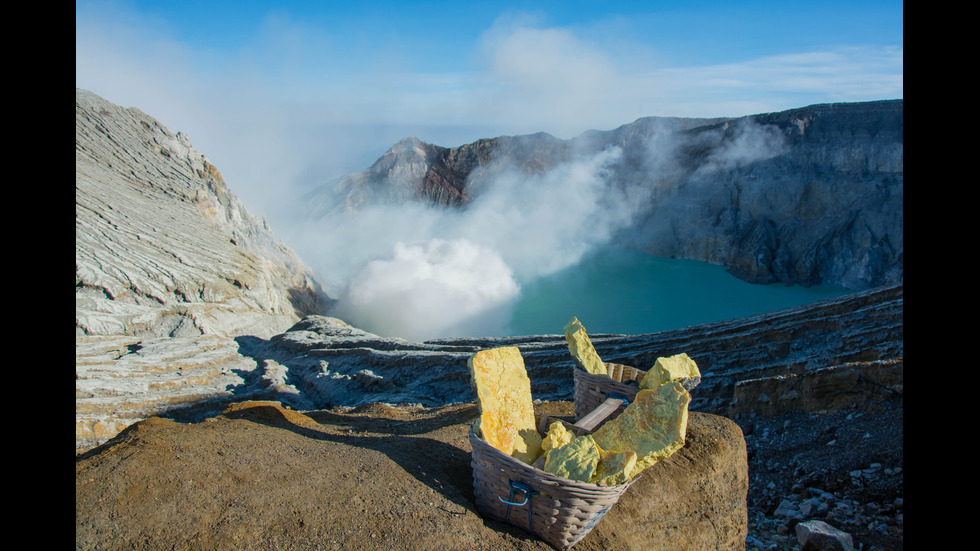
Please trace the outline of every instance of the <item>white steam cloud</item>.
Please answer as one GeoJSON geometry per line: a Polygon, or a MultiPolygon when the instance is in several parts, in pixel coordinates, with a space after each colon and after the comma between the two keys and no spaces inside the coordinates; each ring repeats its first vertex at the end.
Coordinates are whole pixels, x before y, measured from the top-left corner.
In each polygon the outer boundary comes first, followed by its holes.
{"type": "Polygon", "coordinates": [[[717,171],[731,169],[741,165],[745,165],[770,159],[784,152],[787,147],[786,137],[775,126],[758,124],[751,119],[745,119],[735,130],[733,136],[723,141],[721,131],[704,136],[703,139],[713,142],[716,146],[702,165],[698,167],[698,175],[705,176],[717,171]]]}
{"type": "Polygon", "coordinates": [[[505,333],[511,318],[511,305],[518,295],[520,287],[513,277],[513,272],[495,251],[463,239],[451,240],[433,239],[425,243],[412,244],[396,243],[389,258],[370,261],[357,273],[341,296],[336,315],[360,327],[367,327],[373,332],[416,340],[438,337],[505,333]]]}
{"type": "Polygon", "coordinates": [[[610,174],[623,153],[616,147],[560,164],[543,174],[529,175],[507,170],[482,186],[480,193],[463,209],[443,209],[412,204],[374,207],[309,223],[300,232],[289,235],[289,241],[314,268],[328,292],[340,300],[334,313],[356,326],[383,335],[418,340],[455,336],[506,336],[513,305],[520,297],[520,284],[574,265],[595,246],[607,243],[615,231],[629,224],[648,192],[646,188],[624,189],[609,186],[610,174]]]}
{"type": "Polygon", "coordinates": [[[641,211],[666,198],[679,199],[677,186],[690,175],[700,177],[771,158],[787,148],[785,137],[775,127],[762,125],[742,119],[726,138],[722,129],[695,135],[694,139],[711,151],[693,174],[678,161],[690,139],[661,128],[647,144],[638,165],[632,164],[625,175],[627,160],[621,147],[609,147],[596,153],[580,154],[537,175],[511,168],[467,188],[473,199],[463,208],[429,207],[416,203],[368,207],[358,212],[326,216],[289,235],[287,241],[311,264],[328,293],[340,301],[332,313],[361,328],[382,335],[419,341],[452,336],[502,336],[510,334],[508,325],[522,285],[576,264],[594,248],[610,244],[616,232],[629,226],[641,211]]]}

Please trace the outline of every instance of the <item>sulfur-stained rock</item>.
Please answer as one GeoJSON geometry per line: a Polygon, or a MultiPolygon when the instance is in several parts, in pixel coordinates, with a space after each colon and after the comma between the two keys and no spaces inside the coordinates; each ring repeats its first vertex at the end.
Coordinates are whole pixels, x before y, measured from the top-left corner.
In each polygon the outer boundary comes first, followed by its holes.
{"type": "Polygon", "coordinates": [[[530,465],[540,455],[542,438],[537,432],[531,395],[530,384],[521,354],[517,347],[502,347],[476,352],[468,361],[471,378],[477,396],[480,413],[479,424],[483,439],[492,446],[530,465]]]}
{"type": "Polygon", "coordinates": [[[564,328],[564,331],[569,351],[577,363],[583,367],[587,372],[598,375],[608,375],[608,371],[606,367],[595,349],[584,327],[574,316],[564,328]]]}
{"type": "Polygon", "coordinates": [[[637,455],[637,461],[631,476],[635,476],[639,472],[683,447],[686,433],[690,396],[680,383],[671,382],[654,389],[640,390],[631,404],[616,418],[607,422],[592,435],[596,443],[602,450],[617,451],[634,451],[637,455]]]}
{"type": "Polygon", "coordinates": [[[547,433],[542,441],[542,450],[541,454],[531,466],[540,470],[544,470],[544,465],[548,455],[551,450],[561,447],[571,442],[575,437],[574,433],[565,428],[564,424],[558,421],[551,423],[547,433]]]}
{"type": "Polygon", "coordinates": [[[640,382],[640,389],[654,389],[669,382],[681,382],[687,379],[696,379],[700,381],[701,374],[695,362],[684,352],[673,356],[658,358],[653,366],[647,372],[640,382]]]}
{"type": "Polygon", "coordinates": [[[599,453],[600,459],[595,473],[591,481],[596,484],[611,486],[623,484],[630,479],[635,468],[637,456],[635,452],[631,451],[617,452],[619,451],[605,451],[599,448],[599,453]]]}
{"type": "Polygon", "coordinates": [[[546,453],[553,449],[569,444],[576,435],[570,431],[560,422],[552,422],[547,433],[542,442],[542,453],[546,453]]]}
{"type": "Polygon", "coordinates": [[[590,482],[595,473],[600,458],[598,449],[590,434],[573,438],[569,444],[551,450],[547,455],[544,465],[543,471],[568,479],[583,482],[590,482]]]}

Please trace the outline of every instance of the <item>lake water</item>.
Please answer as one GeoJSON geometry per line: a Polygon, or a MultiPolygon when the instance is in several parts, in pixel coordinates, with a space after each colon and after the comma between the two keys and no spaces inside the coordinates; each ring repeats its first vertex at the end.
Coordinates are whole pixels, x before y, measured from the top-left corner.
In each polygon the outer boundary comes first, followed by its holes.
{"type": "Polygon", "coordinates": [[[721,321],[801,305],[854,292],[840,286],[826,285],[807,287],[778,284],[750,284],[727,273],[725,267],[694,261],[658,258],[634,251],[618,249],[606,249],[587,258],[577,265],[547,277],[522,285],[522,296],[515,308],[512,324],[513,335],[561,334],[565,325],[573,316],[578,318],[590,334],[608,333],[641,334],[677,329],[708,322],[721,321]]]}

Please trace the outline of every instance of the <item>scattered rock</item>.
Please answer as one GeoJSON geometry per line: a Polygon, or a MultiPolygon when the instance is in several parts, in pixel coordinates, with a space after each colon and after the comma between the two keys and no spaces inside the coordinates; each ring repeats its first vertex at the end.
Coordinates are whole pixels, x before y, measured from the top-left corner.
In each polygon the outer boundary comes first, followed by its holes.
{"type": "Polygon", "coordinates": [[[796,525],[796,532],[802,551],[854,551],[853,542],[850,534],[837,529],[822,521],[814,520],[800,523],[796,525]]]}

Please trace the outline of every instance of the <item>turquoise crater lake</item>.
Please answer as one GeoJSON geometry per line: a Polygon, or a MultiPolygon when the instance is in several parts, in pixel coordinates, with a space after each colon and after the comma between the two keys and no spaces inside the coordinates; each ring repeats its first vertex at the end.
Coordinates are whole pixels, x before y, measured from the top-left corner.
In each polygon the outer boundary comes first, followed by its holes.
{"type": "Polygon", "coordinates": [[[548,276],[522,284],[521,296],[514,308],[511,329],[514,335],[559,334],[573,316],[578,318],[590,333],[643,334],[677,329],[709,322],[722,321],[801,305],[854,292],[841,286],[823,285],[808,287],[780,284],[751,284],[729,274],[724,267],[696,261],[659,258],[626,249],[606,248],[585,258],[579,264],[548,276]]]}

